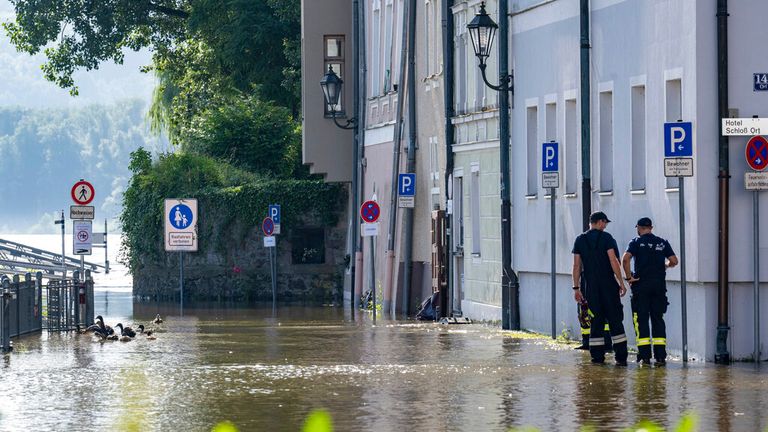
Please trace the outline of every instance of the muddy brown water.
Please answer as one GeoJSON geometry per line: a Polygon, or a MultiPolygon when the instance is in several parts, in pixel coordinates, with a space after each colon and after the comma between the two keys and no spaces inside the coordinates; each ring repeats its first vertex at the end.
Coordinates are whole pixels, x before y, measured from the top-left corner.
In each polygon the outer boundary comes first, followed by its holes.
{"type": "Polygon", "coordinates": [[[675,360],[664,368],[599,366],[589,364],[588,355],[544,338],[503,332],[492,326],[379,321],[373,328],[367,315],[355,317],[341,308],[280,307],[275,318],[270,307],[258,308],[199,307],[187,309],[182,318],[174,306],[133,302],[128,294],[114,295],[110,303],[97,302],[109,324],[147,322],[159,311],[166,319],[155,341],[138,338],[130,343],[99,343],[89,336],[45,333],[16,340],[15,351],[0,362],[0,430],[129,430],[206,431],[219,421],[230,420],[243,431],[298,431],[312,409],[325,409],[331,414],[337,431],[504,431],[513,426],[532,426],[545,430],[574,430],[589,423],[601,430],[617,430],[647,418],[667,426],[674,425],[686,411],[696,412],[700,430],[735,431],[762,431],[768,418],[768,381],[765,367],[742,364],[726,367],[697,363],[686,366],[675,360]]]}

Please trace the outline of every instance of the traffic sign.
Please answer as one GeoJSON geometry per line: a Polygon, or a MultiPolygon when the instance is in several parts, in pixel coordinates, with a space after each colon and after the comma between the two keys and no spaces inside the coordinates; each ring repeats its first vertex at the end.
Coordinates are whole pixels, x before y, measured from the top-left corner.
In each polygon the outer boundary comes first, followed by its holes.
{"type": "Polygon", "coordinates": [[[694,175],[693,162],[693,158],[664,158],[664,173],[665,177],[691,177],[694,175]]]}
{"type": "Polygon", "coordinates": [[[165,229],[165,251],[198,251],[197,222],[197,199],[165,199],[164,223],[165,229]]]}
{"type": "Polygon", "coordinates": [[[724,136],[751,136],[768,134],[768,118],[721,118],[722,134],[724,136]]]}
{"type": "Polygon", "coordinates": [[[70,219],[77,220],[91,220],[95,218],[95,206],[88,206],[74,205],[70,207],[70,219]]]}
{"type": "Polygon", "coordinates": [[[768,73],[753,73],[754,85],[754,91],[768,91],[768,73]]]}
{"type": "Polygon", "coordinates": [[[370,200],[363,203],[361,207],[360,212],[361,217],[364,221],[368,223],[372,223],[376,222],[379,218],[380,214],[380,208],[377,202],[370,200]]]}
{"type": "Polygon", "coordinates": [[[670,158],[689,157],[693,156],[693,145],[692,122],[672,122],[670,123],[664,123],[664,147],[665,157],[670,158]]]}
{"type": "Polygon", "coordinates": [[[559,172],[543,172],[542,175],[542,188],[560,188],[560,179],[559,172]]]}
{"type": "Polygon", "coordinates": [[[81,179],[80,181],[76,182],[73,186],[71,190],[71,197],[77,205],[86,205],[93,201],[95,194],[94,188],[91,183],[81,179]]]}
{"type": "Polygon", "coordinates": [[[768,165],[768,139],[758,135],[751,138],[747,143],[745,150],[745,154],[746,160],[750,168],[756,171],[763,171],[768,165]]]}
{"type": "Polygon", "coordinates": [[[548,142],[542,144],[542,172],[555,172],[559,171],[559,159],[558,142],[548,142]]]}
{"type": "Polygon", "coordinates": [[[361,225],[361,234],[363,237],[378,236],[379,232],[379,224],[377,223],[366,223],[361,225]]]}
{"type": "Polygon", "coordinates": [[[768,172],[746,172],[745,175],[745,189],[755,191],[768,190],[768,172]]]}
{"type": "Polygon", "coordinates": [[[264,248],[265,247],[276,247],[276,238],[272,236],[265,236],[263,239],[264,248]]]}
{"type": "Polygon", "coordinates": [[[73,223],[73,254],[78,255],[92,255],[92,223],[89,219],[85,221],[81,220],[75,220],[73,223]]]}
{"type": "Polygon", "coordinates": [[[275,226],[274,231],[274,235],[279,235],[281,232],[281,208],[279,204],[273,204],[269,206],[268,216],[273,220],[275,226]]]}
{"type": "Polygon", "coordinates": [[[410,173],[403,174],[401,173],[398,178],[398,195],[404,197],[409,197],[415,196],[415,184],[416,174],[410,173]]]}
{"type": "Polygon", "coordinates": [[[274,232],[275,228],[275,224],[273,219],[271,217],[267,217],[263,220],[262,225],[262,230],[266,237],[267,236],[272,236],[274,232]]]}

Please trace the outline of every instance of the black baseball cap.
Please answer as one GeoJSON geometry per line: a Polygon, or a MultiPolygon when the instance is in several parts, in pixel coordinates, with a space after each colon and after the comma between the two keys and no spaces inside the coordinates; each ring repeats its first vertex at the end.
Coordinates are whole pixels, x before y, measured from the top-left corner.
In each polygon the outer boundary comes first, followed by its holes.
{"type": "Polygon", "coordinates": [[[599,221],[604,221],[608,223],[612,222],[611,221],[604,212],[598,211],[599,212],[595,212],[590,215],[590,223],[595,223],[599,221]]]}
{"type": "Polygon", "coordinates": [[[646,217],[641,217],[637,222],[636,227],[653,227],[652,222],[650,218],[646,217]]]}

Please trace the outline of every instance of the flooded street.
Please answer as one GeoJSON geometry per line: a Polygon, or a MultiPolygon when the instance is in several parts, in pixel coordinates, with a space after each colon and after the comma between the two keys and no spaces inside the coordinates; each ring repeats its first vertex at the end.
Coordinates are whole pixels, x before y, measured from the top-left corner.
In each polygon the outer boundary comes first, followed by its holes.
{"type": "Polygon", "coordinates": [[[490,326],[385,322],[372,327],[367,316],[353,321],[341,308],[283,307],[273,319],[271,307],[250,309],[200,308],[186,310],[182,318],[174,306],[134,303],[127,292],[97,296],[97,312],[102,310],[108,324],[147,323],[159,312],[166,318],[155,341],[139,338],[128,343],[115,342],[99,343],[87,335],[47,334],[29,336],[16,341],[16,350],[0,363],[0,430],[147,430],[204,431],[227,419],[243,430],[298,431],[312,409],[327,409],[337,430],[409,431],[420,430],[504,431],[513,426],[532,426],[545,430],[575,430],[582,425],[593,424],[600,430],[616,430],[646,418],[671,427],[689,410],[698,414],[699,430],[763,431],[768,417],[768,374],[750,364],[719,367],[697,363],[686,367],[674,360],[665,368],[592,366],[586,353],[530,335],[506,333],[490,326]]]}

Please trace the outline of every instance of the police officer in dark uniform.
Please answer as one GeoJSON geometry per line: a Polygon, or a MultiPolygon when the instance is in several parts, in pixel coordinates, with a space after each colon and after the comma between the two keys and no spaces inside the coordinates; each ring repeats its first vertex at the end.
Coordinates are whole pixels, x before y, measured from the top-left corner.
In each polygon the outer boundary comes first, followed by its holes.
{"type": "Polygon", "coordinates": [[[581,234],[576,238],[573,249],[573,267],[572,271],[574,295],[575,300],[580,304],[585,296],[593,315],[591,322],[589,345],[592,362],[603,363],[606,349],[604,337],[604,328],[607,321],[609,325],[617,365],[625,366],[627,359],[627,339],[623,325],[623,308],[620,297],[626,295],[626,288],[621,273],[621,266],[618,256],[618,249],[615,239],[604,230],[610,221],[604,212],[595,212],[590,217],[590,230],[581,234]],[[587,293],[582,292],[580,285],[582,273],[588,287],[587,293]]]}
{"type": "Polygon", "coordinates": [[[637,361],[646,364],[650,364],[651,356],[651,347],[657,365],[665,365],[666,355],[666,331],[663,316],[667,310],[668,302],[666,294],[666,269],[678,265],[678,260],[668,241],[652,234],[653,226],[650,218],[644,217],[639,219],[636,226],[638,236],[630,242],[622,258],[622,262],[626,279],[631,285],[631,303],[638,348],[637,361]],[[630,272],[630,262],[634,257],[634,272],[630,272]],[[649,317],[652,325],[649,329],[649,317]]]}

